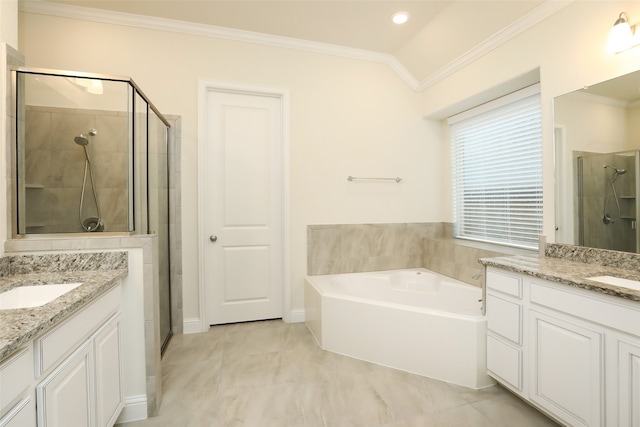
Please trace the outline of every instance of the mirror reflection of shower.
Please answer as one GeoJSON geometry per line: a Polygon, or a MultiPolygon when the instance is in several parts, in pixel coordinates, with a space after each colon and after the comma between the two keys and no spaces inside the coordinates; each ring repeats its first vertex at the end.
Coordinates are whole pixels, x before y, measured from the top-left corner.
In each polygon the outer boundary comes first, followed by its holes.
{"type": "Polygon", "coordinates": [[[606,195],[604,200],[603,215],[602,220],[604,224],[609,224],[616,221],[607,213],[608,202],[611,195],[613,193],[614,198],[618,213],[617,219],[620,219],[622,215],[619,199],[616,191],[615,184],[616,181],[620,176],[625,174],[627,170],[604,164],[604,168],[607,169],[608,168],[613,170],[607,189],[606,195]]]}
{"type": "Polygon", "coordinates": [[[99,232],[104,230],[104,224],[102,220],[92,166],[87,146],[89,145],[89,140],[88,136],[93,136],[97,135],[97,130],[92,128],[88,131],[88,135],[81,134],[73,139],[75,143],[83,147],[85,155],[85,163],[83,180],[79,208],[79,220],[83,229],[88,232],[99,232]],[[87,171],[90,180],[97,216],[88,216],[83,218],[83,211],[87,182],[87,171]]]}

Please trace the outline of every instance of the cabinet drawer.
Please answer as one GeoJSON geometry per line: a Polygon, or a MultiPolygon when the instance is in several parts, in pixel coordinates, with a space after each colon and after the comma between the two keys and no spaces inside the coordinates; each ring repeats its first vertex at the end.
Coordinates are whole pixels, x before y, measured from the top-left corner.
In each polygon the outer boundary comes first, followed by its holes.
{"type": "Polygon", "coordinates": [[[521,335],[522,313],[522,309],[520,304],[506,300],[497,296],[491,294],[487,294],[486,301],[486,309],[488,325],[489,330],[502,336],[510,340],[514,343],[520,345],[522,344],[521,335]]]}
{"type": "Polygon", "coordinates": [[[519,391],[522,391],[522,357],[521,350],[508,344],[501,340],[489,334],[487,337],[487,368],[490,374],[494,374],[499,379],[505,381],[519,391]]]}
{"type": "Polygon", "coordinates": [[[486,274],[486,285],[487,289],[495,290],[518,298],[522,298],[522,279],[518,276],[496,271],[496,270],[488,268],[486,274]]]}
{"type": "Polygon", "coordinates": [[[32,346],[28,345],[27,347],[21,350],[7,361],[0,366],[0,411],[10,405],[29,387],[34,378],[33,369],[33,355],[32,346]]]}
{"type": "Polygon", "coordinates": [[[36,358],[36,376],[38,377],[61,361],[63,357],[71,352],[101,324],[111,315],[119,309],[121,297],[121,286],[116,286],[85,309],[42,337],[36,340],[35,344],[36,358]]]}
{"type": "Polygon", "coordinates": [[[544,306],[612,328],[640,337],[640,309],[634,308],[622,302],[605,301],[594,292],[594,297],[587,294],[581,294],[562,285],[536,283],[532,282],[530,289],[530,298],[532,303],[544,306]]]}

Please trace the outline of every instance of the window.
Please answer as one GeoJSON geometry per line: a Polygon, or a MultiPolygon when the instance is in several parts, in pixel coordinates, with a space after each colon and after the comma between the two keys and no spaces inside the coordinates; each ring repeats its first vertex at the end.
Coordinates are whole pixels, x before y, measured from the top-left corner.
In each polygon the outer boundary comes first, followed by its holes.
{"type": "Polygon", "coordinates": [[[539,85],[534,85],[450,118],[454,197],[454,233],[456,237],[528,248],[537,248],[542,229],[542,153],[539,85]]]}

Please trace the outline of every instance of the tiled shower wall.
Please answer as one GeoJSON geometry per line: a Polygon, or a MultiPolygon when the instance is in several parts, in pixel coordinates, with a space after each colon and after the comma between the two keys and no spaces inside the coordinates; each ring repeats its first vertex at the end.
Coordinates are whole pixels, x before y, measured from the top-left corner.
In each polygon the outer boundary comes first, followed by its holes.
{"type": "MultiPolygon", "coordinates": [[[[26,106],[25,150],[26,216],[27,233],[83,232],[79,221],[79,209],[85,162],[84,148],[74,142],[74,137],[87,133],[92,128],[97,129],[97,136],[87,136],[89,143],[87,147],[93,170],[105,231],[128,231],[128,118],[126,113],[92,110],[26,106]]],[[[89,172],[87,170],[87,186],[85,192],[83,218],[97,216],[89,172]]]]}
{"type": "Polygon", "coordinates": [[[535,252],[512,250],[506,247],[504,252],[490,249],[482,245],[451,238],[451,223],[400,223],[398,224],[363,224],[309,225],[307,229],[307,271],[309,275],[334,274],[422,267],[473,285],[482,286],[484,278],[484,269],[477,261],[482,258],[535,252]]]}

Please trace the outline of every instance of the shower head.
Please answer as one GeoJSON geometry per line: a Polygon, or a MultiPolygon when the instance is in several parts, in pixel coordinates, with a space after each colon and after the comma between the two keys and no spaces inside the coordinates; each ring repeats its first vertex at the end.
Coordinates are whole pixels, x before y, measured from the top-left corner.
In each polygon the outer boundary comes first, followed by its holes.
{"type": "Polygon", "coordinates": [[[84,146],[88,145],[89,142],[87,138],[82,134],[79,134],[81,135],[75,137],[74,140],[75,143],[79,145],[84,146]]]}
{"type": "MultiPolygon", "coordinates": [[[[74,142],[79,145],[84,146],[88,145],[89,141],[87,137],[83,134],[79,134],[81,135],[74,137],[74,142]]],[[[93,128],[88,131],[88,135],[93,136],[97,135],[97,130],[93,128]]]]}
{"type": "Polygon", "coordinates": [[[621,169],[616,167],[610,166],[605,164],[604,167],[607,168],[613,169],[615,174],[620,175],[622,175],[626,173],[628,171],[625,169],[621,169]]]}

